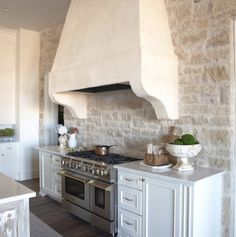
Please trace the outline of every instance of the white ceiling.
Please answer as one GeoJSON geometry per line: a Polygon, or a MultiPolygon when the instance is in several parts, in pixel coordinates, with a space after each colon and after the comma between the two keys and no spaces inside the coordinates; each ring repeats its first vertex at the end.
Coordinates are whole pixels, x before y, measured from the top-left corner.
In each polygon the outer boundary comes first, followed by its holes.
{"type": "Polygon", "coordinates": [[[0,27],[2,27],[14,29],[23,28],[36,31],[41,31],[46,28],[56,23],[65,18],[69,6],[70,0],[0,0],[0,27]]]}

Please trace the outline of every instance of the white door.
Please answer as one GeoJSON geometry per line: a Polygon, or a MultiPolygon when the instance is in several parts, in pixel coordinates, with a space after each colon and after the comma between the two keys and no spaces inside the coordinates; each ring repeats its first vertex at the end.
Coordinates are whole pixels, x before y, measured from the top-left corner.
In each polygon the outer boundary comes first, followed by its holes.
{"type": "Polygon", "coordinates": [[[145,209],[144,218],[144,237],[181,237],[180,218],[180,185],[178,184],[171,183],[160,181],[156,179],[149,178],[145,178],[145,186],[144,211],[145,209]]]}
{"type": "Polygon", "coordinates": [[[41,173],[40,176],[41,188],[43,192],[47,194],[51,194],[53,189],[52,178],[52,164],[51,166],[52,159],[52,155],[48,153],[42,152],[41,151],[40,160],[41,173]]]}

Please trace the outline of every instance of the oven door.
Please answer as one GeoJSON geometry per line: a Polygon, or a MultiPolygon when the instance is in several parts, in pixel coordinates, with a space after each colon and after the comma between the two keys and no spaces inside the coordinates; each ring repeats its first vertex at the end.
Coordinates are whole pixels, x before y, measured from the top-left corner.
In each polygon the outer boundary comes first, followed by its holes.
{"type": "Polygon", "coordinates": [[[98,215],[110,221],[114,221],[115,209],[114,188],[114,184],[110,184],[103,182],[95,180],[91,180],[89,181],[90,187],[90,211],[97,215],[98,215]]]}
{"type": "Polygon", "coordinates": [[[62,196],[64,199],[69,201],[77,205],[86,209],[89,209],[89,178],[84,177],[72,172],[68,171],[61,171],[60,173],[62,176],[62,196]]]}

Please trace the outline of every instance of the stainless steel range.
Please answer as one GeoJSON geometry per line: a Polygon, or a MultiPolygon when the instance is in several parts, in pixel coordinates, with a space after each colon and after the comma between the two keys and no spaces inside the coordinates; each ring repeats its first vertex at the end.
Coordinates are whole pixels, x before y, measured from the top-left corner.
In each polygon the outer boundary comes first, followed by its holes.
{"type": "Polygon", "coordinates": [[[62,205],[69,211],[77,216],[98,227],[113,235],[116,233],[116,202],[117,204],[116,195],[116,171],[113,167],[113,165],[127,162],[137,161],[139,159],[115,154],[110,154],[107,156],[97,156],[94,151],[71,152],[67,154],[67,157],[64,157],[61,164],[63,169],[61,172],[62,178],[62,205]]]}

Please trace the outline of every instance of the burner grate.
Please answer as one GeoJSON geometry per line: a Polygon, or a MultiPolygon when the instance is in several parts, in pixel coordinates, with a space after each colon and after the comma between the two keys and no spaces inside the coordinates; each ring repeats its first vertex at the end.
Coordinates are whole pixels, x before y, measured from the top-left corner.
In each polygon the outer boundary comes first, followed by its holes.
{"type": "Polygon", "coordinates": [[[107,164],[113,164],[111,165],[124,163],[128,162],[140,160],[137,158],[135,158],[121,155],[113,153],[111,153],[108,155],[104,156],[96,155],[94,150],[89,150],[91,151],[86,151],[78,152],[80,151],[71,152],[67,153],[67,155],[75,157],[78,157],[87,159],[95,161],[103,162],[107,164]]]}

